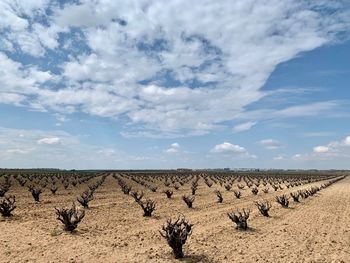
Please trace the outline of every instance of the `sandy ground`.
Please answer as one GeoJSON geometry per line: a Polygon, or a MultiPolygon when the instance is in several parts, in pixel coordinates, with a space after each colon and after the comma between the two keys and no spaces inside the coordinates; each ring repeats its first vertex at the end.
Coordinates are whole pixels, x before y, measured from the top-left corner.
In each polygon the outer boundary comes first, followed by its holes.
{"type": "Polygon", "coordinates": [[[338,262],[350,262],[350,176],[321,191],[298,204],[292,201],[289,209],[282,208],[274,201],[268,218],[262,217],[254,205],[254,201],[265,199],[272,201],[277,194],[287,193],[319,184],[321,182],[278,191],[265,194],[260,191],[257,196],[253,196],[249,189],[244,190],[242,199],[236,199],[231,191],[227,191],[218,185],[208,188],[201,179],[193,209],[188,209],[180,197],[190,193],[190,183],[184,185],[178,191],[174,190],[174,197],[168,200],[161,190],[165,189],[164,185],[154,193],[134,183],[134,188],[145,191],[147,197],[156,200],[157,207],[153,217],[149,218],[142,217],[142,212],[131,196],[124,195],[113,177],[109,175],[104,183],[96,192],[85,217],[75,233],[71,234],[64,232],[60,223],[56,218],[54,207],[67,206],[74,200],[78,194],[87,188],[87,184],[65,190],[59,188],[57,196],[52,196],[48,187],[42,195],[41,202],[36,204],[27,190],[16,185],[11,188],[10,193],[16,195],[17,207],[12,218],[6,220],[0,217],[0,262],[179,262],[173,258],[170,248],[158,232],[168,217],[175,217],[180,213],[184,214],[189,221],[195,225],[193,232],[184,247],[185,257],[181,262],[338,262]],[[248,222],[251,229],[245,232],[236,230],[225,213],[242,208],[251,208],[252,212],[248,222]],[[224,201],[221,205],[216,202],[215,189],[219,189],[223,193],[224,201]]]}

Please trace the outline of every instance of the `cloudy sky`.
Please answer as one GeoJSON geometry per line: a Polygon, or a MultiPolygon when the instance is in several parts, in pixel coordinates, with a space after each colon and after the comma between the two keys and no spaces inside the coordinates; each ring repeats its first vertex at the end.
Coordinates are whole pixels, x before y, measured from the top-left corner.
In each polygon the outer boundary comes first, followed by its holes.
{"type": "Polygon", "coordinates": [[[292,168],[350,168],[350,1],[296,0],[189,1],[185,0],[170,1],[154,0],[123,1],[111,0],[67,1],[34,0],[0,0],[0,167],[115,168],[166,168],[185,167],[198,168],[231,167],[292,168]]]}

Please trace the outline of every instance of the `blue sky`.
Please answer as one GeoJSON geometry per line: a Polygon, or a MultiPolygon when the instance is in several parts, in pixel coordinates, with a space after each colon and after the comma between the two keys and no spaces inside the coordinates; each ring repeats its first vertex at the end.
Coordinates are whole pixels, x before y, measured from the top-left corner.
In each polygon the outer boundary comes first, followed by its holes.
{"type": "Polygon", "coordinates": [[[4,1],[0,5],[0,167],[50,167],[88,169],[93,168],[105,169],[173,168],[179,167],[202,168],[230,167],[350,169],[350,91],[348,85],[350,81],[350,4],[346,1],[297,1],[293,0],[239,1],[92,1],[4,1]]]}

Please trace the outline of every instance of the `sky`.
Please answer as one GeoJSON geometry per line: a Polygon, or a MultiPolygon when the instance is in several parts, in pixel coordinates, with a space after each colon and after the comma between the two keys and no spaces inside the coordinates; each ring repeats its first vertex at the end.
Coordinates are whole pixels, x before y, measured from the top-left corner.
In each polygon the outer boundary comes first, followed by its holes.
{"type": "Polygon", "coordinates": [[[232,1],[186,0],[168,1],[156,0],[120,1],[116,0],[66,1],[34,0],[0,0],[0,167],[13,168],[25,168],[52,167],[66,169],[122,169],[221,168],[350,169],[350,2],[345,0],[334,1],[316,0],[250,0],[232,1]]]}

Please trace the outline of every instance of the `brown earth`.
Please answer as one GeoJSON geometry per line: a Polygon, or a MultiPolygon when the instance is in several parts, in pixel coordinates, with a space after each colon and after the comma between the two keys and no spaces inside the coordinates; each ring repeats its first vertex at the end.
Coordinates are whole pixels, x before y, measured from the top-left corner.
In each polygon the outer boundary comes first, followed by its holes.
{"type": "Polygon", "coordinates": [[[184,214],[189,221],[194,224],[194,229],[184,248],[186,257],[179,262],[333,262],[350,262],[350,176],[320,191],[314,196],[297,203],[291,202],[290,208],[286,209],[273,201],[276,195],[308,188],[312,185],[321,185],[321,182],[275,192],[271,190],[267,195],[259,191],[258,196],[253,196],[249,189],[243,190],[242,199],[236,199],[231,192],[217,185],[208,188],[201,179],[193,209],[188,209],[180,197],[190,193],[190,183],[175,191],[172,199],[167,199],[161,190],[165,189],[164,185],[155,193],[146,190],[133,182],[134,189],[144,190],[147,197],[156,200],[157,207],[153,217],[149,218],[142,217],[142,212],[131,196],[123,195],[113,176],[108,176],[103,184],[96,192],[84,219],[73,234],[65,233],[56,217],[54,207],[68,206],[88,185],[83,185],[65,190],[61,187],[54,197],[47,188],[42,195],[40,204],[35,203],[27,189],[14,185],[8,193],[16,195],[17,207],[12,218],[8,219],[0,218],[0,262],[178,262],[173,258],[171,250],[159,233],[162,225],[169,217],[175,218],[179,213],[184,214]],[[250,208],[252,212],[248,222],[250,229],[244,232],[236,230],[225,213],[242,208],[250,208]],[[254,201],[264,199],[271,200],[273,204],[269,218],[262,217],[254,205],[254,201]],[[219,189],[223,193],[224,201],[221,205],[216,202],[215,189],[219,189]]]}

